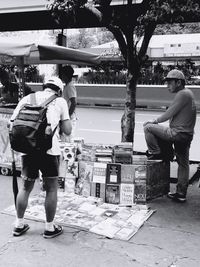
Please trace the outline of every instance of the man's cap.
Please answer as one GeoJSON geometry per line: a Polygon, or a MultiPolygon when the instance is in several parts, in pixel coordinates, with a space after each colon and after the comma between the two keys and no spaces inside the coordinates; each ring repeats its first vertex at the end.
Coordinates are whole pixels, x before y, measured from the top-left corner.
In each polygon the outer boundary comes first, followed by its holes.
{"type": "Polygon", "coordinates": [[[45,83],[46,84],[51,84],[56,86],[63,91],[64,86],[62,80],[57,77],[52,77],[48,79],[45,83]]]}
{"type": "Polygon", "coordinates": [[[183,73],[180,71],[176,69],[174,69],[170,71],[169,72],[166,77],[165,79],[166,80],[164,81],[173,79],[180,80],[184,80],[185,82],[185,77],[183,73]]]}

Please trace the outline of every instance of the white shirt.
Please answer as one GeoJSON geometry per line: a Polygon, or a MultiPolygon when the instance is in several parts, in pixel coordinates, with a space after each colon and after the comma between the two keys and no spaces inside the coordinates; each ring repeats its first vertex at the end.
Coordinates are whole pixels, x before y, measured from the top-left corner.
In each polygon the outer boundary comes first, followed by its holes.
{"type": "MultiPolygon", "coordinates": [[[[70,98],[77,98],[77,91],[75,86],[73,82],[72,81],[70,82],[66,85],[65,86],[63,92],[63,96],[66,101],[67,101],[69,108],[70,108],[71,103],[70,98]]],[[[75,111],[72,115],[71,113],[71,119],[75,119],[74,118],[76,119],[76,116],[75,111]]]]}
{"type": "MultiPolygon", "coordinates": [[[[69,116],[68,107],[67,103],[64,98],[60,97],[57,97],[56,99],[51,102],[48,106],[47,113],[47,120],[50,125],[51,125],[52,131],[57,127],[52,140],[52,148],[47,151],[47,154],[54,155],[60,155],[60,151],[59,138],[60,140],[59,131],[59,121],[70,120],[69,116]]],[[[36,99],[36,104],[39,105],[49,98],[56,92],[48,88],[43,91],[39,91],[35,93],[36,99]]],[[[17,115],[23,104],[31,104],[31,100],[30,95],[26,95],[28,96],[23,97],[18,104],[13,113],[10,120],[12,121],[17,115]]]]}

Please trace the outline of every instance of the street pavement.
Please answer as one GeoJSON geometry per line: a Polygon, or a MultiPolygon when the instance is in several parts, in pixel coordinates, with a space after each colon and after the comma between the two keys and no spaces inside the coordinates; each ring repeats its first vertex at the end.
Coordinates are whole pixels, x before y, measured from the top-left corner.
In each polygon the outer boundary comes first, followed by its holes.
{"type": "MultiPolygon", "coordinates": [[[[48,240],[44,239],[42,235],[44,226],[43,223],[30,220],[26,220],[30,225],[30,229],[27,233],[20,237],[13,237],[12,232],[14,217],[6,214],[0,213],[0,266],[5,267],[92,267],[148,267],[152,266],[165,267],[200,267],[200,255],[199,251],[200,239],[200,189],[197,182],[189,187],[187,202],[183,204],[176,203],[164,196],[151,201],[147,204],[157,211],[150,217],[136,234],[128,241],[122,241],[110,239],[84,231],[68,227],[64,227],[64,233],[56,238],[48,240]]],[[[8,176],[0,176],[0,211],[13,204],[12,185],[12,177],[8,176]]],[[[35,188],[31,195],[37,194],[40,189],[39,181],[36,181],[35,188]]],[[[175,177],[176,173],[176,165],[174,162],[171,167],[171,176],[175,177]]],[[[197,165],[191,165],[190,172],[190,177],[196,172],[197,165]]],[[[175,185],[171,184],[172,190],[175,185]]]]}
{"type": "MultiPolygon", "coordinates": [[[[12,230],[15,217],[0,213],[0,267],[41,267],[140,267],[148,267],[152,266],[165,267],[200,267],[200,255],[199,251],[200,243],[200,189],[197,182],[189,187],[188,193],[187,202],[183,204],[175,203],[164,196],[148,202],[149,206],[156,211],[144,224],[138,232],[128,241],[123,241],[110,239],[81,230],[69,227],[64,227],[64,233],[60,236],[50,240],[44,239],[42,235],[44,228],[44,223],[28,220],[27,221],[30,225],[30,230],[24,235],[20,237],[12,237],[12,230]]],[[[120,121],[122,110],[110,110],[88,109],[78,108],[77,136],[84,137],[85,142],[104,143],[120,142],[120,121]]],[[[0,176],[0,211],[1,211],[13,204],[12,185],[12,177],[8,176],[0,176]]],[[[145,146],[142,127],[143,121],[158,115],[157,112],[151,113],[137,112],[136,117],[136,146],[135,150],[146,150],[145,146]]],[[[199,142],[197,137],[190,154],[199,157],[199,142]]],[[[171,177],[176,177],[177,166],[175,162],[171,166],[171,177]]],[[[190,178],[194,174],[198,166],[194,164],[190,166],[190,178]]],[[[40,186],[37,180],[32,195],[36,194],[40,191],[40,186]]],[[[175,184],[171,184],[171,188],[175,190],[175,184]]],[[[196,128],[196,133],[198,133],[200,128],[196,128]]],[[[197,125],[199,126],[199,119],[197,125]]]]}
{"type": "MultiPolygon", "coordinates": [[[[112,144],[119,143],[121,139],[121,118],[124,111],[121,109],[113,109],[102,107],[78,107],[76,111],[78,119],[77,121],[76,136],[82,137],[86,143],[95,143],[112,144]]],[[[162,114],[165,110],[136,110],[135,119],[134,145],[134,151],[146,151],[147,148],[144,135],[143,124],[146,121],[150,120],[155,119],[162,114]]],[[[196,161],[200,160],[199,139],[200,127],[200,113],[198,113],[195,128],[194,138],[193,139],[190,150],[190,160],[196,161]]],[[[164,125],[168,125],[168,121],[162,124],[164,125]]]]}

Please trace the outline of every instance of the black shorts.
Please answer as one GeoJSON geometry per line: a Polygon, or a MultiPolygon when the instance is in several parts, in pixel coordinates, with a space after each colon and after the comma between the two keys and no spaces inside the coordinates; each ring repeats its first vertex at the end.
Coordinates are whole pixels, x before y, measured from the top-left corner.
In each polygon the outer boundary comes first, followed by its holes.
{"type": "Polygon", "coordinates": [[[43,177],[51,178],[58,177],[59,163],[60,156],[50,155],[49,155],[45,153],[38,153],[34,154],[28,155],[23,155],[22,158],[22,178],[27,179],[35,179],[39,177],[39,169],[41,172],[43,177]]]}

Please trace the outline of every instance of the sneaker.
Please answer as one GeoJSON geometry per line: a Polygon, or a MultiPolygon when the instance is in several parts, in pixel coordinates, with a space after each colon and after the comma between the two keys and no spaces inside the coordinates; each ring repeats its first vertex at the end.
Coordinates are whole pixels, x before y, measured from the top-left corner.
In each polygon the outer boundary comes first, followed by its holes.
{"type": "Polygon", "coordinates": [[[148,156],[148,160],[163,160],[162,155],[160,154],[149,154],[148,156]]]}
{"type": "Polygon", "coordinates": [[[43,237],[48,239],[53,238],[61,234],[62,234],[63,230],[63,227],[59,225],[54,225],[54,231],[51,231],[45,230],[43,234],[43,237]]]}
{"type": "Polygon", "coordinates": [[[168,198],[172,199],[172,200],[177,202],[182,203],[186,202],[186,196],[184,195],[182,195],[178,193],[173,193],[169,192],[167,196],[168,196],[168,198]]]}
{"type": "Polygon", "coordinates": [[[14,227],[13,232],[13,236],[21,236],[23,234],[30,228],[28,224],[23,224],[25,225],[21,228],[17,227],[14,227]]]}

